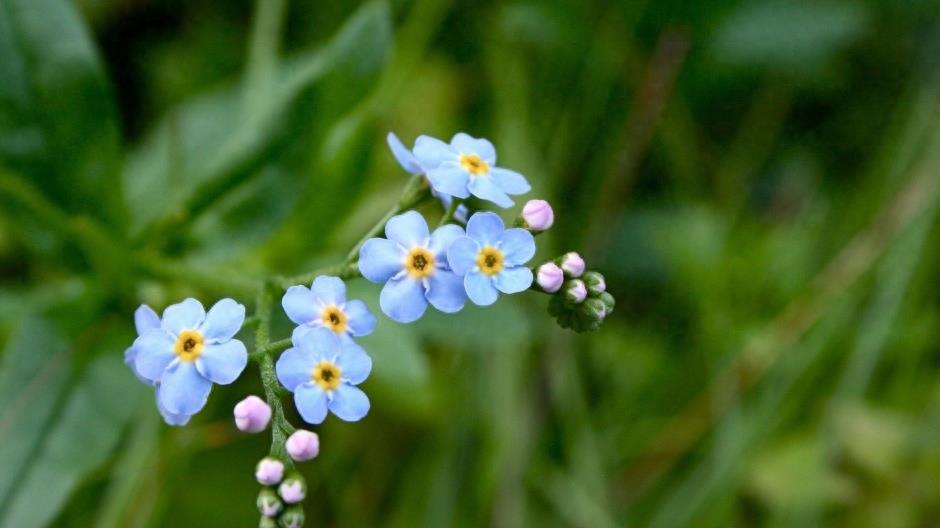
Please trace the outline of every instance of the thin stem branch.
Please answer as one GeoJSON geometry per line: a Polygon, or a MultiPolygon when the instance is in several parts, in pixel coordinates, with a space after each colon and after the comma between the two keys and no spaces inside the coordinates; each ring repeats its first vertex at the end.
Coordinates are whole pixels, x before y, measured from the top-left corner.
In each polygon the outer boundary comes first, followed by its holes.
{"type": "Polygon", "coordinates": [[[451,200],[451,202],[445,211],[439,222],[438,227],[443,226],[454,219],[454,216],[458,208],[465,200],[454,197],[451,200]]]}

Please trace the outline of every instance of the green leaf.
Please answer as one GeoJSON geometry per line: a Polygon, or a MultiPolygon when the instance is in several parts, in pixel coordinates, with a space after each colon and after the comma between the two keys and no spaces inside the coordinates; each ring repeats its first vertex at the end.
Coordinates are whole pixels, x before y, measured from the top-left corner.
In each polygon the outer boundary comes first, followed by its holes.
{"type": "Polygon", "coordinates": [[[38,445],[47,423],[55,410],[57,401],[68,376],[69,364],[68,346],[53,328],[44,321],[36,319],[26,319],[11,336],[6,346],[0,372],[0,464],[0,511],[4,510],[26,464],[38,445]]]}
{"type": "Polygon", "coordinates": [[[87,30],[71,2],[63,0],[4,0],[0,5],[0,162],[25,175],[42,187],[49,198],[69,210],[86,212],[114,220],[119,218],[121,201],[113,198],[119,194],[120,140],[116,112],[111,91],[87,30]]]}
{"type": "Polygon", "coordinates": [[[97,358],[90,366],[82,379],[66,399],[63,410],[29,462],[26,474],[18,480],[12,500],[0,518],[0,526],[43,526],[50,522],[85,475],[105,462],[114,448],[139,399],[147,391],[126,368],[119,353],[107,353],[97,358]]]}

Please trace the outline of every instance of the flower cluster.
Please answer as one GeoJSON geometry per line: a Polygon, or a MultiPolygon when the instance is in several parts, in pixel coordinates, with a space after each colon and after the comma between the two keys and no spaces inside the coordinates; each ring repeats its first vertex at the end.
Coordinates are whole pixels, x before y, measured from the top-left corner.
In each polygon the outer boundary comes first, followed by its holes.
{"type": "Polygon", "coordinates": [[[301,502],[305,499],[307,489],[305,480],[298,472],[293,471],[285,476],[286,471],[284,463],[276,457],[269,456],[262,459],[256,467],[255,476],[257,481],[263,486],[258,495],[256,503],[261,516],[259,526],[264,527],[268,526],[273,527],[279,525],[284,528],[299,528],[304,525],[305,517],[301,502]]]}
{"type": "Polygon", "coordinates": [[[606,283],[603,275],[595,271],[585,271],[586,266],[582,257],[574,252],[570,252],[555,260],[541,265],[537,271],[537,285],[542,291],[553,295],[549,305],[549,312],[556,320],[560,326],[580,332],[598,329],[606,317],[613,311],[615,304],[613,296],[606,291],[606,283]]]}

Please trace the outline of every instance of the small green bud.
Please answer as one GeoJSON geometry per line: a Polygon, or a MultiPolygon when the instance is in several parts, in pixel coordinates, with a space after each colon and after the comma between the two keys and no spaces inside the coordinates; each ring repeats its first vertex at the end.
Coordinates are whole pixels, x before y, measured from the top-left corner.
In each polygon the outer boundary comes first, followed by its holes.
{"type": "Polygon", "coordinates": [[[305,515],[302,507],[297,504],[286,509],[282,516],[280,517],[279,521],[282,527],[283,528],[300,528],[304,525],[305,519],[305,515]]]}
{"type": "Polygon", "coordinates": [[[270,517],[262,516],[259,522],[259,528],[277,528],[277,523],[274,519],[270,517]]]}
{"type": "Polygon", "coordinates": [[[614,297],[608,292],[604,292],[596,297],[605,304],[607,316],[608,315],[613,312],[616,303],[614,297]]]}
{"type": "Polygon", "coordinates": [[[283,503],[272,489],[268,488],[263,488],[257,498],[257,506],[261,515],[268,517],[274,517],[280,513],[283,507],[283,503]]]}
{"type": "Polygon", "coordinates": [[[579,312],[583,314],[590,322],[598,322],[603,321],[607,314],[606,305],[600,299],[594,298],[589,298],[582,303],[579,308],[579,312]]]}
{"type": "Polygon", "coordinates": [[[572,305],[579,304],[584,301],[587,296],[587,290],[583,281],[579,279],[574,279],[565,282],[562,291],[564,298],[567,303],[572,305]]]}
{"type": "Polygon", "coordinates": [[[582,278],[587,288],[589,295],[593,296],[597,296],[606,291],[606,284],[604,276],[598,272],[594,271],[590,271],[583,274],[582,278]]]}

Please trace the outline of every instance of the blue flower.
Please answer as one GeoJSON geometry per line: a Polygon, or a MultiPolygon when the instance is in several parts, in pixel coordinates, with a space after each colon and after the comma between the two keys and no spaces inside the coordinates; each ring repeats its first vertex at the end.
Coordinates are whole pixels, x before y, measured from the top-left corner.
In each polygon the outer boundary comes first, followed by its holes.
{"type": "MultiPolygon", "coordinates": [[[[160,387],[159,383],[147,379],[138,373],[135,366],[137,354],[137,350],[133,345],[125,350],[124,357],[124,362],[134,373],[139,380],[148,385],[155,387],[156,401],[157,408],[166,423],[170,425],[182,426],[189,422],[190,416],[185,414],[174,414],[163,407],[160,402],[160,387]]],[[[161,324],[159,316],[147,305],[141,305],[135,312],[135,326],[139,336],[149,330],[159,328],[161,324]]]]}
{"type": "Polygon", "coordinates": [[[367,240],[360,250],[359,269],[364,278],[372,282],[385,283],[380,296],[380,307],[387,316],[400,323],[408,323],[419,319],[425,312],[428,302],[442,312],[453,313],[463,308],[466,297],[460,278],[453,273],[447,264],[446,251],[451,242],[464,234],[463,228],[455,225],[447,225],[437,228],[431,235],[424,217],[414,211],[408,211],[389,220],[385,227],[386,239],[375,238],[367,240]]]}
{"type": "Polygon", "coordinates": [[[293,346],[282,353],[275,366],[277,376],[280,383],[294,394],[295,405],[304,420],[314,425],[324,421],[328,410],[344,421],[358,421],[368,413],[370,402],[364,392],[356,386],[364,381],[370,373],[372,365],[371,359],[362,348],[351,340],[341,340],[332,332],[324,328],[314,328],[302,326],[292,336],[293,346]]]}
{"type": "Polygon", "coordinates": [[[364,336],[370,334],[376,326],[376,319],[362,300],[346,301],[346,286],[340,278],[332,276],[318,276],[313,282],[310,288],[300,285],[290,287],[282,298],[282,305],[289,318],[296,324],[304,326],[328,328],[343,339],[351,340],[353,336],[364,336]]]}
{"type": "Polygon", "coordinates": [[[452,139],[449,145],[437,139],[427,136],[418,136],[412,155],[423,168],[433,189],[438,192],[460,198],[468,198],[471,194],[481,199],[493,202],[501,207],[511,207],[514,202],[507,196],[526,193],[532,189],[522,174],[503,168],[496,167],[496,153],[492,144],[486,139],[478,139],[463,133],[458,133],[452,139]]]}
{"type": "Polygon", "coordinates": [[[166,308],[158,327],[150,314],[143,315],[146,327],[134,343],[134,371],[141,378],[157,387],[158,406],[171,415],[191,416],[201,410],[205,404],[213,383],[230,384],[243,372],[247,362],[247,352],[243,342],[232,338],[239,330],[245,318],[245,307],[231,299],[221,299],[206,313],[201,303],[195,299],[189,298],[166,308]]]}
{"type": "MultiPolygon", "coordinates": [[[[411,151],[407,149],[397,136],[390,131],[387,136],[387,142],[393,155],[404,170],[412,174],[417,175],[424,174],[426,170],[411,151]]],[[[442,205],[445,210],[449,208],[453,199],[450,195],[438,192],[432,188],[432,194],[441,201],[442,205]]],[[[468,216],[468,208],[462,204],[457,207],[454,213],[454,218],[465,224],[468,216]]]]}
{"type": "Polygon", "coordinates": [[[478,212],[471,217],[467,225],[467,235],[454,240],[447,252],[449,264],[455,273],[463,277],[463,284],[471,301],[478,305],[489,305],[495,302],[499,292],[510,294],[520,292],[529,288],[533,280],[532,271],[524,265],[535,254],[535,244],[533,236],[529,231],[519,228],[505,229],[503,222],[499,216],[491,212],[478,212]]]}

